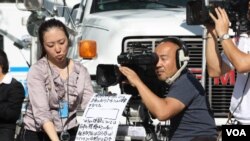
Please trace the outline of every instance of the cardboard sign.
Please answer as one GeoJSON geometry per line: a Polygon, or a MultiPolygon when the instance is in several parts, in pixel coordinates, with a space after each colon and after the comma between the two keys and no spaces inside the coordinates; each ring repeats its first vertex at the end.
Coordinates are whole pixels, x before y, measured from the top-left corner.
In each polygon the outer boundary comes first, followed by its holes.
{"type": "Polygon", "coordinates": [[[122,115],[124,109],[131,96],[132,95],[121,94],[123,95],[107,96],[95,94],[92,98],[88,104],[85,110],[83,115],[80,119],[80,124],[75,141],[115,141],[117,131],[119,123],[119,120],[122,115]]]}

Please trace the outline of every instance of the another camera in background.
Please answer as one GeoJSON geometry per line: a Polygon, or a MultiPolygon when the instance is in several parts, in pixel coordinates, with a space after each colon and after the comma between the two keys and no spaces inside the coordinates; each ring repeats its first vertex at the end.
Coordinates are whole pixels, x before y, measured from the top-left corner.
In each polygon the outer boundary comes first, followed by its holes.
{"type": "Polygon", "coordinates": [[[228,15],[231,25],[232,30],[238,34],[249,31],[250,29],[250,21],[249,21],[247,16],[248,10],[248,6],[249,0],[208,0],[207,4],[205,0],[188,0],[186,10],[186,20],[188,25],[195,25],[210,24],[214,24],[212,19],[210,17],[208,12],[212,12],[216,17],[215,9],[216,7],[220,7],[225,9],[228,15]]]}

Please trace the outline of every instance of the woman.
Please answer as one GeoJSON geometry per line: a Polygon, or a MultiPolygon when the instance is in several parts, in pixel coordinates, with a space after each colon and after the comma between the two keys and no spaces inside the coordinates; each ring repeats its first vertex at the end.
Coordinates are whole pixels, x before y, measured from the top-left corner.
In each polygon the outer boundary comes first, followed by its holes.
{"type": "Polygon", "coordinates": [[[24,99],[25,93],[24,88],[20,82],[19,82],[8,73],[9,67],[8,59],[6,54],[1,48],[0,50],[0,134],[1,140],[6,141],[13,141],[14,139],[16,126],[16,122],[18,119],[20,115],[21,111],[22,103],[24,99]]]}
{"type": "Polygon", "coordinates": [[[50,19],[41,24],[38,33],[42,51],[40,59],[31,67],[27,77],[28,92],[29,96],[29,101],[26,113],[24,117],[24,128],[21,132],[20,140],[25,141],[52,141],[67,140],[74,141],[77,132],[78,124],[76,114],[78,108],[84,109],[94,92],[91,83],[90,75],[85,67],[78,62],[72,60],[66,57],[69,47],[69,35],[64,24],[60,21],[55,19],[50,19]]]}

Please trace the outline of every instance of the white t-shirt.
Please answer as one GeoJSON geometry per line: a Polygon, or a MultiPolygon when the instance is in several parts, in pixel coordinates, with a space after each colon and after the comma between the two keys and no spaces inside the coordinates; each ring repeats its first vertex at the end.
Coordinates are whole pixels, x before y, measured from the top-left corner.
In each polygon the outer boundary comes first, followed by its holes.
{"type": "MultiPolygon", "coordinates": [[[[232,99],[231,97],[230,110],[232,114],[233,112],[234,117],[242,124],[246,124],[250,125],[250,109],[249,111],[250,105],[250,79],[249,77],[250,73],[238,73],[237,71],[237,76],[236,81],[233,92],[232,99]]],[[[240,38],[237,46],[241,51],[246,53],[250,53],[250,37],[246,37],[244,36],[240,38]]],[[[225,63],[227,63],[233,70],[233,65],[231,64],[223,52],[222,54],[222,58],[225,63]]]]}

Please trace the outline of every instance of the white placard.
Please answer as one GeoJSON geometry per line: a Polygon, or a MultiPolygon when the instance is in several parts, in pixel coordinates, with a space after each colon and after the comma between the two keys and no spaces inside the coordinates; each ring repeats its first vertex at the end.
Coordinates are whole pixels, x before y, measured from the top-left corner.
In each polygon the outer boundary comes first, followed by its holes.
{"type": "Polygon", "coordinates": [[[75,141],[115,141],[117,131],[119,123],[119,119],[121,118],[123,111],[127,103],[131,97],[131,95],[122,94],[113,96],[107,96],[95,94],[91,99],[86,108],[82,117],[80,117],[80,123],[79,127],[75,141]]]}

